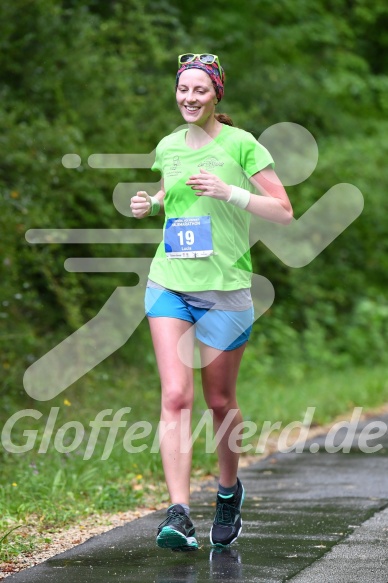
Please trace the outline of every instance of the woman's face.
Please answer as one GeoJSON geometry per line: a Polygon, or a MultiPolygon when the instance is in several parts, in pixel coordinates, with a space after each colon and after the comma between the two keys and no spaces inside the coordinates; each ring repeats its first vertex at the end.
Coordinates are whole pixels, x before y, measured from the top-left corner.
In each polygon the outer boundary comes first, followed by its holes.
{"type": "Polygon", "coordinates": [[[184,119],[188,123],[203,126],[214,113],[215,107],[217,100],[215,90],[208,74],[200,69],[192,68],[184,71],[180,75],[176,93],[177,104],[184,119]]]}

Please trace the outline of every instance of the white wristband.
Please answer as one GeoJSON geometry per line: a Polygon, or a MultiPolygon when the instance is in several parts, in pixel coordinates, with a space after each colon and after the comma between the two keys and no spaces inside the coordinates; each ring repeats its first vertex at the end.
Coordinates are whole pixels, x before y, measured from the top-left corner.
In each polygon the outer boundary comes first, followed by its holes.
{"type": "Polygon", "coordinates": [[[159,200],[155,197],[150,196],[151,204],[151,209],[149,215],[150,216],[154,216],[158,214],[161,206],[159,200]]]}
{"type": "Polygon", "coordinates": [[[236,186],[232,186],[231,194],[227,202],[244,210],[247,206],[250,200],[250,192],[246,190],[236,186]]]}

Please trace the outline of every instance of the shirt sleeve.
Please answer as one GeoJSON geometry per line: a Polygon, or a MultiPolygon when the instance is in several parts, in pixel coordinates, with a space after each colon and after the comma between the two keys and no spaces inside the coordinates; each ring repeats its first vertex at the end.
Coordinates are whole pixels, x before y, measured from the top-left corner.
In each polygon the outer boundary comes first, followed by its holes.
{"type": "Polygon", "coordinates": [[[160,141],[156,148],[155,153],[155,160],[151,168],[152,171],[157,171],[162,172],[163,164],[163,149],[161,143],[160,141]]]}
{"type": "Polygon", "coordinates": [[[273,158],[267,149],[261,144],[260,144],[252,134],[248,133],[245,139],[241,142],[241,158],[240,163],[248,178],[260,171],[269,166],[273,169],[275,165],[273,158]]]}

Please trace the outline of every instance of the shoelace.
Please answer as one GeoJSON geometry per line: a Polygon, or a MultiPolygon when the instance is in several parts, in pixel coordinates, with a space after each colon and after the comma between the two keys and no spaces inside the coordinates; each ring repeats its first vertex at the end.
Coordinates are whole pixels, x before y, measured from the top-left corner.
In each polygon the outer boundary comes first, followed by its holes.
{"type": "Polygon", "coordinates": [[[184,520],[185,516],[173,509],[168,515],[164,521],[159,525],[159,529],[160,528],[169,524],[179,524],[184,520]]]}
{"type": "Polygon", "coordinates": [[[218,502],[217,505],[215,522],[219,524],[228,525],[234,524],[235,517],[238,511],[238,509],[225,502],[218,502]]]}

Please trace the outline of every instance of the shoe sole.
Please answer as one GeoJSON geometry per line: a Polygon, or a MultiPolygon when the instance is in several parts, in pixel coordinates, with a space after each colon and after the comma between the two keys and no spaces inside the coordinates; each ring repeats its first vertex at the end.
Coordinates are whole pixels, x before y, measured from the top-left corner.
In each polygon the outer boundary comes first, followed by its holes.
{"type": "MultiPolygon", "coordinates": [[[[241,525],[234,539],[230,542],[225,544],[218,542],[214,543],[212,539],[212,530],[211,528],[209,536],[211,544],[213,547],[217,547],[224,548],[229,546],[235,542],[239,536],[242,530],[242,528],[243,522],[241,518],[241,525]]],[[[245,497],[245,490],[243,484],[242,487],[242,496],[240,508],[240,513],[245,497]]]]}
{"type": "Polygon", "coordinates": [[[188,537],[176,530],[170,527],[166,526],[161,531],[157,537],[156,541],[158,546],[162,548],[167,548],[183,550],[194,550],[198,549],[198,544],[194,536],[188,537]]]}

